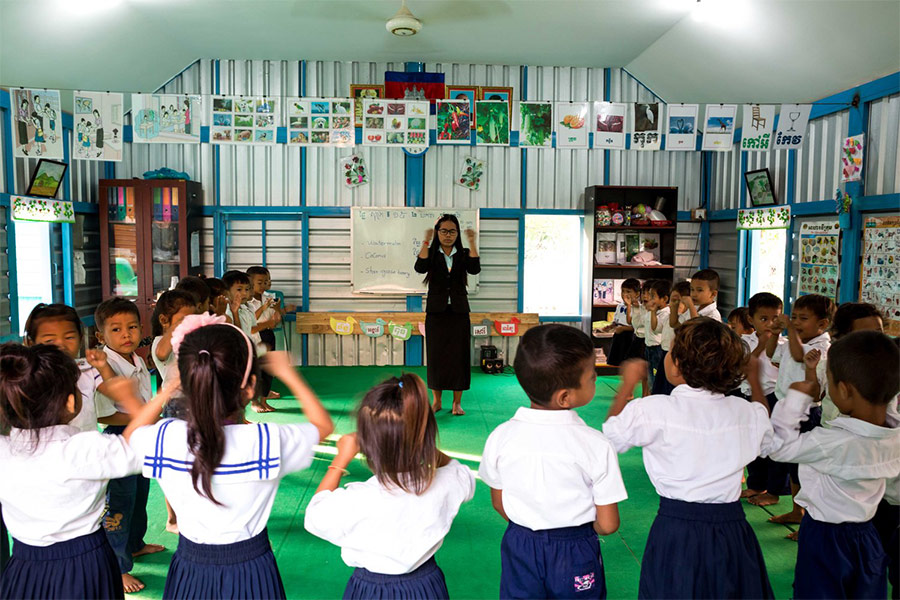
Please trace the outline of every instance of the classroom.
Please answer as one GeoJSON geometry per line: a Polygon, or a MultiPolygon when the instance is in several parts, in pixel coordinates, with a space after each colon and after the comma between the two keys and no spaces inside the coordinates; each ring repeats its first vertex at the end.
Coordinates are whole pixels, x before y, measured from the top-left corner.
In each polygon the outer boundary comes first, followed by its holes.
{"type": "Polygon", "coordinates": [[[900,560],[900,360],[900,0],[3,0],[0,4],[0,580],[0,597],[503,598],[898,597],[900,560]],[[847,558],[825,576],[815,561],[847,558]]]}

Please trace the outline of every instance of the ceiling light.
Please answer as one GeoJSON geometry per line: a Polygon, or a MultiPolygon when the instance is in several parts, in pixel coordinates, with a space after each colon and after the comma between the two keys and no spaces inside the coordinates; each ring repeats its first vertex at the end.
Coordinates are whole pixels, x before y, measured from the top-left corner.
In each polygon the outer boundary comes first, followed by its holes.
{"type": "Polygon", "coordinates": [[[422,27],[422,22],[417,19],[409,10],[406,4],[406,0],[403,0],[402,6],[394,16],[386,22],[386,29],[393,34],[397,36],[404,37],[415,35],[422,27]]]}

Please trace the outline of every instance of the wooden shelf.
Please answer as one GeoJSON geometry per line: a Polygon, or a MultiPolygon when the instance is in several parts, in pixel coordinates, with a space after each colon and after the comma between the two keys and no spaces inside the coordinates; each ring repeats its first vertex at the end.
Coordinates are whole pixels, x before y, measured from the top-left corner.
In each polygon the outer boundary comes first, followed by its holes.
{"type": "Polygon", "coordinates": [[[593,269],[616,269],[623,270],[627,269],[636,270],[659,269],[674,269],[674,265],[647,265],[643,266],[639,265],[621,265],[617,264],[613,265],[599,265],[595,264],[593,269]]]}
{"type": "Polygon", "coordinates": [[[614,309],[618,307],[618,304],[612,303],[614,304],[593,304],[592,307],[593,308],[610,309],[614,309]]]}
{"type": "Polygon", "coordinates": [[[635,226],[631,225],[627,226],[620,226],[596,226],[596,231],[605,231],[609,232],[614,231],[616,232],[621,231],[675,231],[677,227],[673,225],[669,226],[635,226]]]}

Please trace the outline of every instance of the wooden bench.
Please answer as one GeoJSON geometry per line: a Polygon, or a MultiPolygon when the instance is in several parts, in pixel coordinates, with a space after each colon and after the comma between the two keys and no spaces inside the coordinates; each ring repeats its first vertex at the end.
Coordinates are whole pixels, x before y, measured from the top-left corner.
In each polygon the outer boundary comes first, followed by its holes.
{"type": "MultiPolygon", "coordinates": [[[[353,335],[364,335],[359,323],[374,323],[378,318],[401,325],[408,322],[412,324],[412,335],[421,335],[418,326],[419,321],[424,324],[426,313],[422,312],[312,312],[304,313],[296,313],[296,332],[300,334],[332,334],[337,335],[331,327],[331,318],[344,322],[348,317],[352,317],[356,322],[353,327],[353,335]]],[[[492,325],[488,332],[490,336],[500,335],[493,326],[493,321],[510,322],[515,316],[519,321],[518,336],[522,335],[531,328],[539,325],[539,315],[535,313],[474,313],[469,314],[472,325],[481,325],[485,319],[491,321],[492,325]]]]}

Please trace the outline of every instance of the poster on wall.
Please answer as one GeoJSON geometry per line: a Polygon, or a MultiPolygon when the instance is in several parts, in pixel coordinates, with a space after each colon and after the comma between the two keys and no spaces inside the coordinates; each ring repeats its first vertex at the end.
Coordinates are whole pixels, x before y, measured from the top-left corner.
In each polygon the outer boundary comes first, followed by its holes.
{"type": "Polygon", "coordinates": [[[900,259],[897,254],[900,250],[900,216],[885,216],[883,217],[867,217],[864,222],[860,290],[860,301],[873,304],[881,311],[884,318],[885,333],[894,336],[900,335],[900,259]]]}
{"type": "Polygon", "coordinates": [[[312,146],[327,146],[348,147],[355,145],[355,137],[353,107],[353,100],[348,98],[333,98],[325,99],[290,97],[285,99],[287,111],[287,145],[312,146]]]}
{"type": "Polygon", "coordinates": [[[633,103],[633,128],[630,149],[635,150],[659,150],[661,146],[662,128],[662,105],[658,103],[633,103]]]}
{"type": "Polygon", "coordinates": [[[526,148],[552,148],[553,116],[552,104],[548,102],[529,102],[523,101],[519,103],[520,125],[519,146],[526,148]]]}
{"type": "Polygon", "coordinates": [[[151,94],[132,94],[132,122],[134,143],[200,143],[200,122],[198,117],[201,109],[201,95],[151,94]]]}
{"type": "Polygon", "coordinates": [[[11,98],[13,118],[16,123],[13,148],[13,157],[34,157],[54,159],[64,159],[62,114],[59,91],[42,89],[13,89],[11,98]]]}
{"type": "Polygon", "coordinates": [[[268,145],[276,143],[276,131],[279,124],[280,99],[275,98],[244,96],[211,96],[210,140],[211,144],[251,144],[268,145]]]}
{"type": "Polygon", "coordinates": [[[696,149],[696,127],[699,110],[699,104],[669,104],[668,109],[668,120],[666,144],[666,150],[675,151],[691,151],[696,149]]]}
{"type": "Polygon", "coordinates": [[[557,137],[556,148],[588,148],[588,123],[590,111],[590,102],[557,102],[555,108],[555,115],[554,119],[557,137]]]}
{"type": "Polygon", "coordinates": [[[370,146],[423,147],[428,146],[428,118],[430,106],[428,101],[412,101],[381,99],[363,99],[363,131],[362,144],[370,146]]]}
{"type": "Polygon", "coordinates": [[[30,221],[60,223],[75,223],[74,203],[70,201],[31,197],[11,196],[12,218],[18,221],[30,221]]]}
{"type": "Polygon", "coordinates": [[[625,123],[627,111],[627,105],[623,103],[594,102],[595,110],[593,148],[625,150],[625,123]]]}
{"type": "Polygon", "coordinates": [[[770,151],[775,117],[775,105],[745,104],[743,110],[741,149],[749,151],[770,151]]]}
{"type": "Polygon", "coordinates": [[[509,102],[502,100],[485,100],[475,102],[476,124],[476,144],[483,146],[508,146],[510,138],[510,107],[509,102]]]}
{"type": "Polygon", "coordinates": [[[802,221],[800,229],[800,271],[798,285],[798,295],[819,294],[836,300],[839,275],[840,227],[837,219],[802,221]]]}
{"type": "Polygon", "coordinates": [[[465,100],[438,100],[435,105],[436,123],[436,144],[469,144],[471,130],[469,101],[465,100]]]}
{"type": "Polygon", "coordinates": [[[73,127],[74,131],[72,160],[96,160],[117,162],[122,160],[124,97],[121,93],[74,91],[73,96],[73,127]]]}
{"type": "Polygon", "coordinates": [[[845,139],[842,145],[841,152],[841,182],[846,182],[861,181],[862,170],[864,143],[864,134],[860,134],[845,139]]]}
{"type": "Polygon", "coordinates": [[[703,125],[703,139],[702,150],[719,151],[731,151],[733,147],[733,138],[737,108],[737,104],[707,104],[703,125]]]}
{"type": "Polygon", "coordinates": [[[811,108],[811,104],[782,104],[779,115],[779,122],[773,146],[774,149],[795,149],[800,148],[804,140],[808,123],[811,108]]]}

